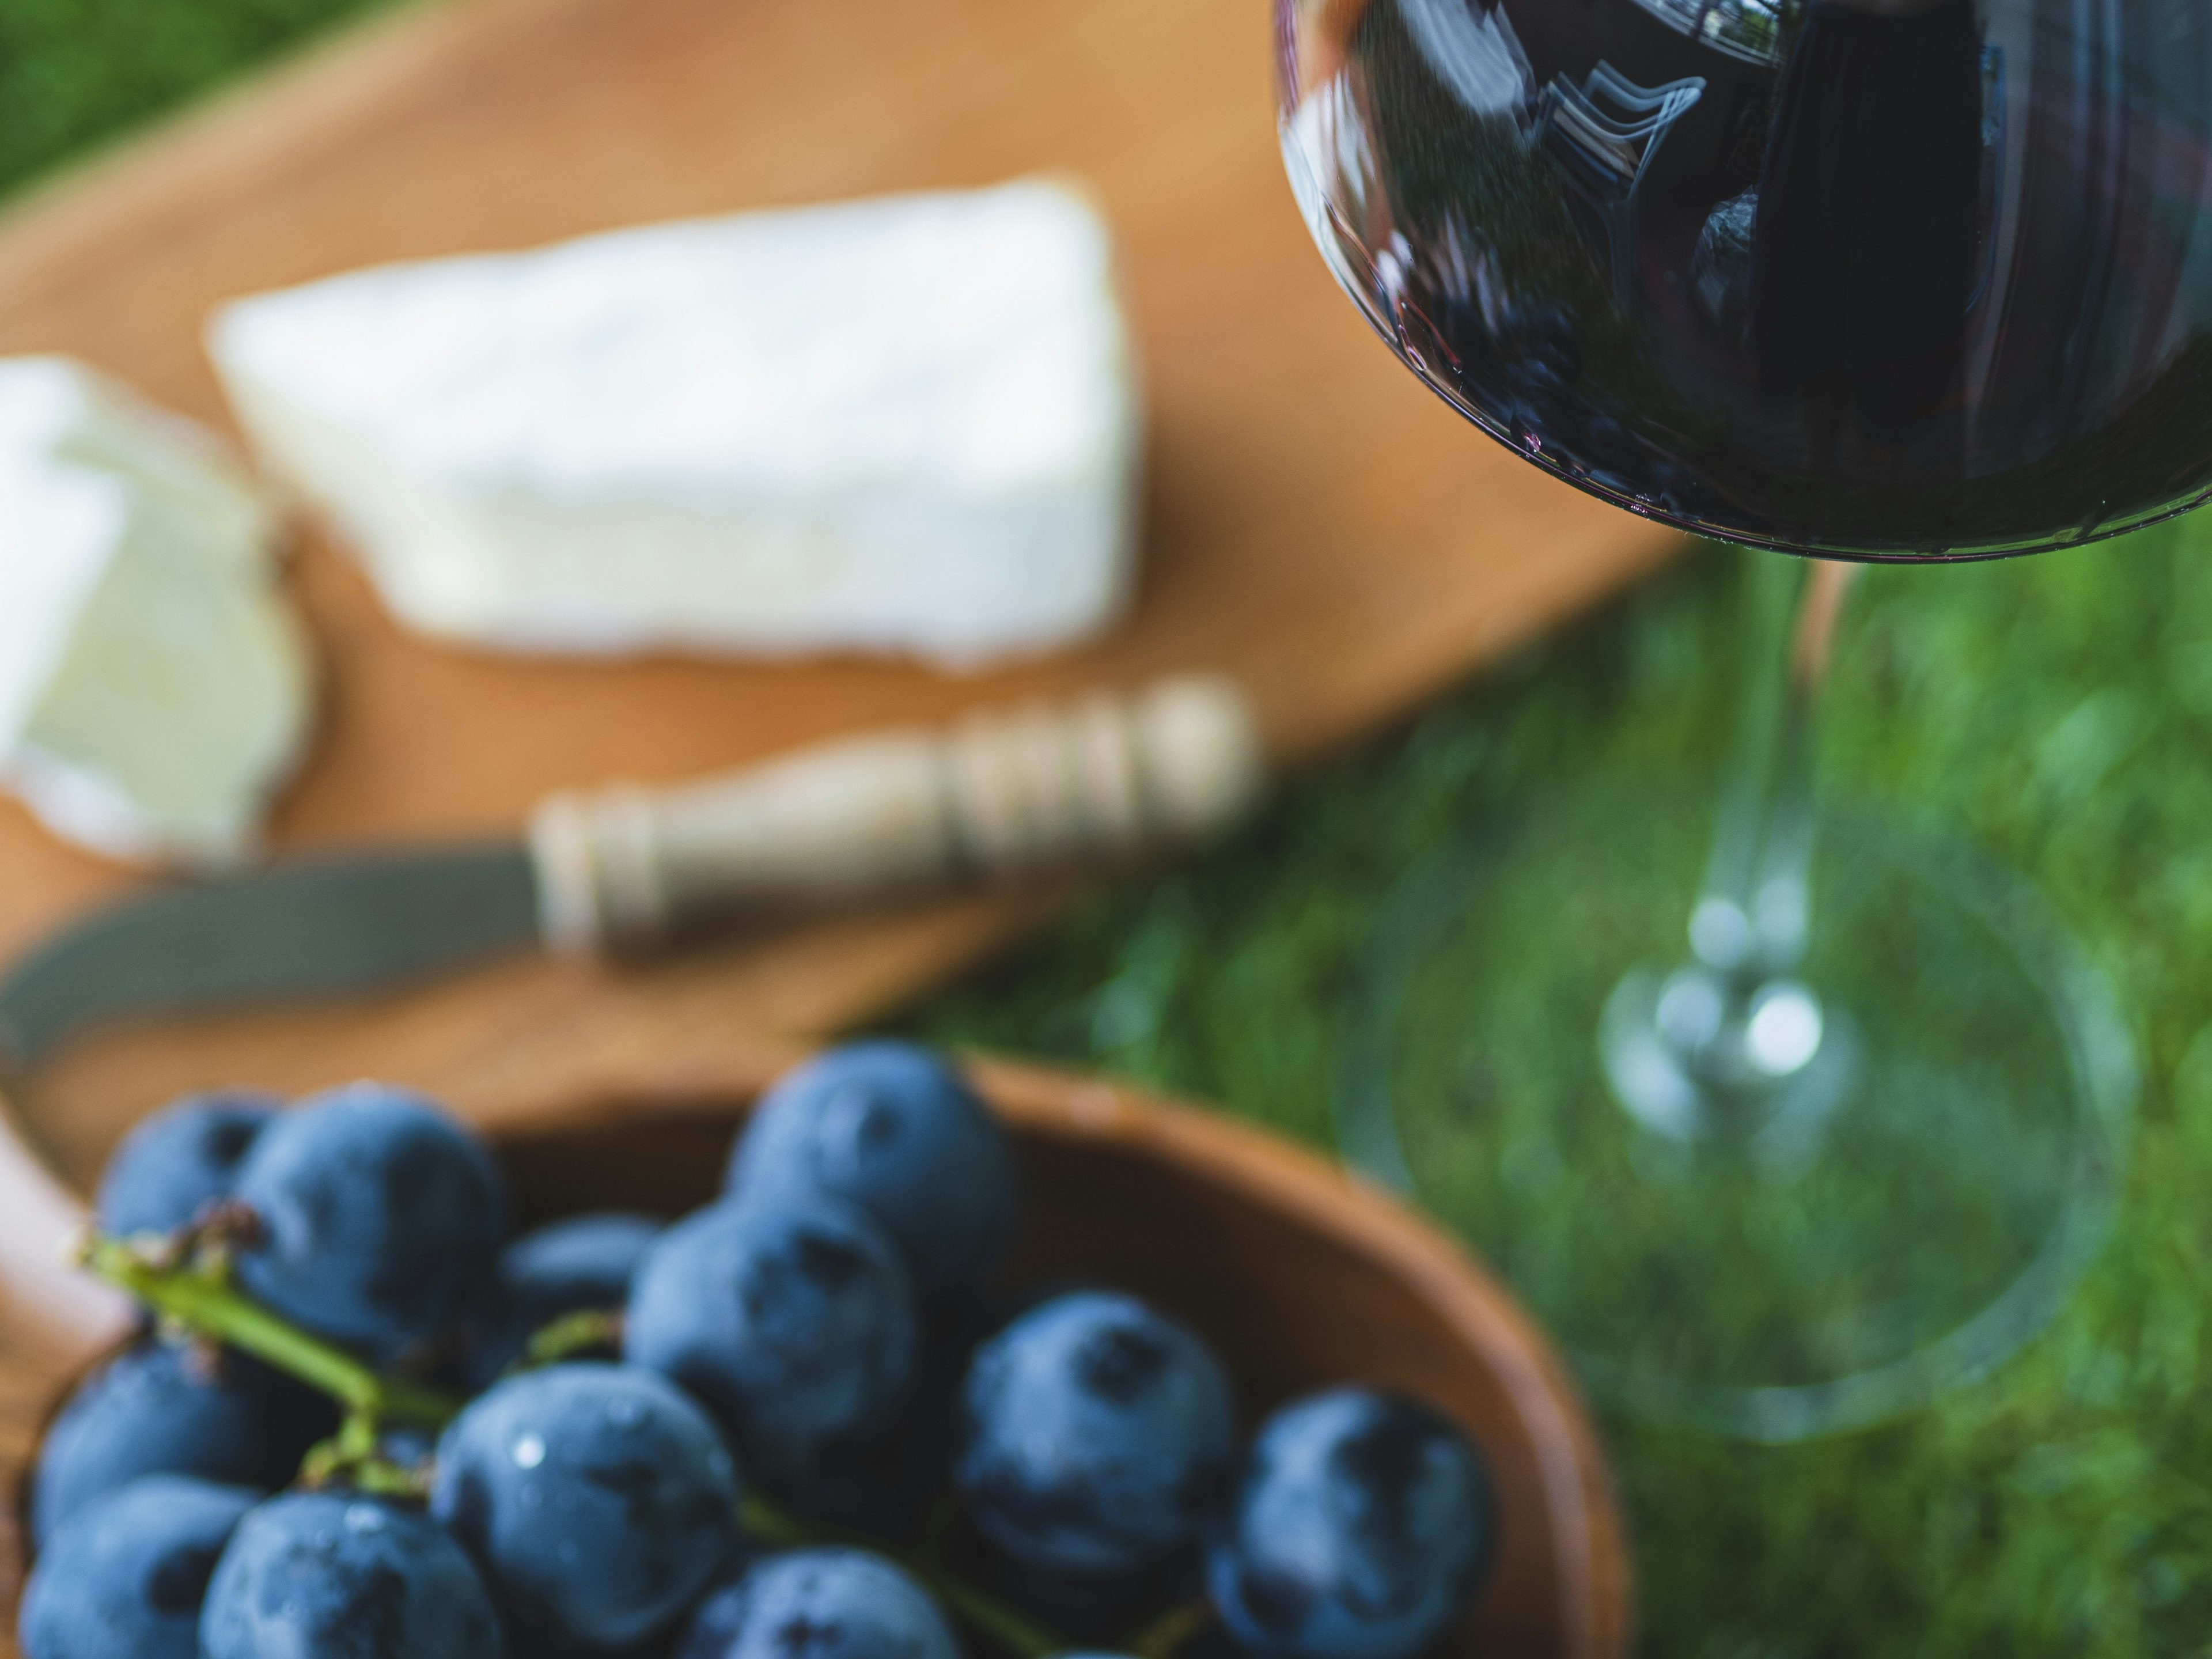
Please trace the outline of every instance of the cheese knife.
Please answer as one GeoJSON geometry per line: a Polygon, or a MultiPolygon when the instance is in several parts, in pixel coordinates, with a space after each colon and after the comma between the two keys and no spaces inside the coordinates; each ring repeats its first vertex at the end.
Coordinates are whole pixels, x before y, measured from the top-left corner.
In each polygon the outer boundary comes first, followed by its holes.
{"type": "Polygon", "coordinates": [[[1254,711],[1233,681],[1197,675],[1162,681],[1134,695],[973,716],[949,730],[891,730],[836,741],[700,783],[660,791],[624,785],[548,799],[515,840],[319,854],[126,899],[64,930],[0,976],[0,1068],[33,1066],[70,1036],[113,1018],[372,990],[532,947],[577,955],[634,951],[761,914],[848,903],[1139,855],[1206,840],[1243,818],[1262,793],[1265,766],[1254,711]]]}

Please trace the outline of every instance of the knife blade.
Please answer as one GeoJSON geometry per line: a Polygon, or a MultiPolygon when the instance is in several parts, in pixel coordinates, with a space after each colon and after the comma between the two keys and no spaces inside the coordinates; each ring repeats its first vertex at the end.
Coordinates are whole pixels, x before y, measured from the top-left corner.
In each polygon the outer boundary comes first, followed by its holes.
{"type": "Polygon", "coordinates": [[[405,982],[446,967],[526,948],[538,939],[537,882],[528,854],[518,842],[357,853],[291,859],[261,870],[126,899],[100,910],[31,951],[0,982],[0,1047],[25,1066],[35,1065],[74,1031],[114,1018],[216,1008],[276,998],[333,996],[405,982]]]}
{"type": "Polygon", "coordinates": [[[117,902],[36,948],[0,979],[0,1060],[31,1067],[78,1033],[113,1019],[382,989],[533,947],[582,954],[642,949],[762,912],[847,903],[1188,845],[1220,833],[1248,814],[1261,794],[1266,770],[1254,713],[1234,684],[1211,676],[1163,681],[1135,696],[972,717],[948,731],[903,730],[846,738],[704,782],[664,791],[623,786],[549,799],[519,840],[319,854],[117,902]]]}

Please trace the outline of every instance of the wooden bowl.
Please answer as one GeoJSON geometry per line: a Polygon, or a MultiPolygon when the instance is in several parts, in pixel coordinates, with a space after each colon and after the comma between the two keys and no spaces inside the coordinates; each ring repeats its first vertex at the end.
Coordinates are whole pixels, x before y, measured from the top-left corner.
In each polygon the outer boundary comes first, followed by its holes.
{"type": "MultiPolygon", "coordinates": [[[[1027,1178],[1028,1221],[1018,1265],[1022,1281],[1087,1279],[1134,1290],[1183,1318],[1218,1346],[1237,1381],[1248,1421],[1288,1397],[1340,1381],[1366,1380],[1419,1393],[1455,1417],[1484,1448],[1498,1482],[1503,1517],[1500,1559],[1486,1592],[1449,1654],[1613,1659],[1628,1650],[1633,1591],[1624,1531],[1599,1442],[1562,1364],[1512,1298],[1455,1244],[1392,1200],[1287,1142],[1219,1115],[1169,1104],[1095,1078],[980,1061],[973,1074],[1014,1131],[1027,1178]]],[[[675,1216],[714,1195],[729,1143],[767,1070],[706,1086],[584,1091],[505,1103],[484,1125],[507,1161],[526,1222],[598,1206],[632,1207],[675,1216]]],[[[0,1437],[0,1474],[19,1486],[24,1455],[59,1389],[51,1381],[34,1400],[0,1399],[18,1413],[0,1437]]],[[[8,1633],[21,1559],[19,1539],[3,1540],[8,1633]]],[[[74,1370],[107,1312],[89,1308],[76,1335],[74,1370]]]]}

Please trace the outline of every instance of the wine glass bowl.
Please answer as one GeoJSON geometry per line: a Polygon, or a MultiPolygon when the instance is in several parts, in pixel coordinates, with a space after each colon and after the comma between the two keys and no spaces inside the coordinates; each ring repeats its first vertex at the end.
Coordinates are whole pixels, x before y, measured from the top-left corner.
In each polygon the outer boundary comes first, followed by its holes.
{"type": "Polygon", "coordinates": [[[1391,348],[1446,401],[1540,467],[1629,509],[1722,539],[1863,559],[1960,558],[2023,552],[2115,534],[2197,504],[2212,487],[2212,107],[2202,95],[2212,15],[2163,0],[1276,0],[1282,148],[1299,203],[1329,267],[1391,348]]]}

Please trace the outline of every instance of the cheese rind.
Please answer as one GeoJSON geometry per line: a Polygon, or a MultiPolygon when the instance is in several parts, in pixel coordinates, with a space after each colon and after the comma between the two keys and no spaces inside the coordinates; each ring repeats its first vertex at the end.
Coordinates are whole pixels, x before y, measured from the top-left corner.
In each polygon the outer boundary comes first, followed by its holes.
{"type": "Polygon", "coordinates": [[[263,809],[301,751],[312,716],[312,663],[307,638],[279,587],[276,517],[212,434],[68,359],[0,359],[0,780],[58,835],[125,861],[193,866],[229,864],[255,851],[263,809]]]}
{"type": "Polygon", "coordinates": [[[648,226],[529,252],[386,266],[231,303],[211,320],[209,344],[241,421],[270,467],[337,522],[395,612],[416,629],[484,647],[526,652],[787,654],[842,650],[910,654],[960,668],[1064,646],[1107,626],[1127,603],[1134,555],[1141,431],[1129,342],[1115,295],[1111,242],[1095,210],[1067,187],[1027,180],[986,191],[935,193],[648,226]]]}

